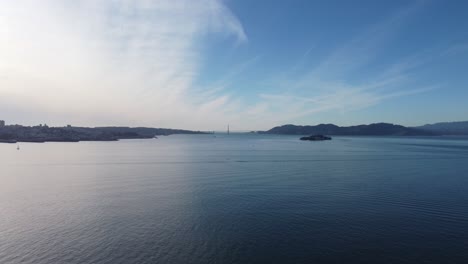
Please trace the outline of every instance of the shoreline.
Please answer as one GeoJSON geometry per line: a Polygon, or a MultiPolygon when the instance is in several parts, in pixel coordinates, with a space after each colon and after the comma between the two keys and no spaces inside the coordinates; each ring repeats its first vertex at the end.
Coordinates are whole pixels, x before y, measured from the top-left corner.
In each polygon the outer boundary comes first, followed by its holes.
{"type": "Polygon", "coordinates": [[[71,126],[61,127],[49,127],[45,125],[33,126],[9,125],[11,126],[6,126],[0,127],[0,143],[4,143],[13,144],[21,142],[30,143],[61,142],[99,141],[117,141],[121,139],[151,139],[161,135],[184,134],[207,134],[207,132],[195,131],[176,129],[155,128],[135,127],[137,128],[127,127],[96,127],[92,128],[86,127],[75,127],[71,126]]]}

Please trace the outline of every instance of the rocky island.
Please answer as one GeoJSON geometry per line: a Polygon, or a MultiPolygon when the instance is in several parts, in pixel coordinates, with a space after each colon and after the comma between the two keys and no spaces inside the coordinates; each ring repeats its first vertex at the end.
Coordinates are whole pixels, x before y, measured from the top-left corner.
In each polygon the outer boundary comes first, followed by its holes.
{"type": "Polygon", "coordinates": [[[320,141],[331,140],[332,138],[327,136],[321,135],[310,135],[312,136],[302,137],[301,136],[300,140],[307,141],[320,141]]]}
{"type": "Polygon", "coordinates": [[[49,142],[68,142],[91,141],[116,141],[122,139],[145,139],[154,138],[160,135],[183,134],[205,134],[206,132],[175,129],[136,127],[137,128],[126,127],[96,127],[92,128],[86,127],[75,127],[71,126],[61,127],[50,127],[46,125],[31,126],[13,125],[4,126],[0,126],[0,143],[34,142],[38,143],[49,142]]]}

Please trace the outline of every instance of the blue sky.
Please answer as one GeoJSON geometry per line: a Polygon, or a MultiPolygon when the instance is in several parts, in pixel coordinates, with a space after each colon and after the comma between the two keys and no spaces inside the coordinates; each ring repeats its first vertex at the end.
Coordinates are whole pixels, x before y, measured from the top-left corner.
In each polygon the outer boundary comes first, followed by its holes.
{"type": "Polygon", "coordinates": [[[120,125],[170,127],[215,130],[224,128],[227,123],[237,130],[265,129],[285,123],[306,124],[332,123],[346,125],[387,122],[413,126],[442,121],[468,120],[468,77],[465,72],[468,67],[468,1],[293,1],[264,0],[138,1],[121,0],[81,1],[37,1],[17,0],[0,2],[0,79],[0,118],[15,123],[37,124],[120,125]]]}

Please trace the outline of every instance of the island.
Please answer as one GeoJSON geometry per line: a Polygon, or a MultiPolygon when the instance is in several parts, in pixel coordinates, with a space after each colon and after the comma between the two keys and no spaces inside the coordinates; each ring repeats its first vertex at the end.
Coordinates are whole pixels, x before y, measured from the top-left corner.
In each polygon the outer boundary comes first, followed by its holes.
{"type": "Polygon", "coordinates": [[[36,143],[51,142],[69,142],[92,141],[115,141],[123,139],[148,139],[155,138],[160,135],[185,134],[207,134],[207,132],[176,129],[159,128],[137,127],[92,127],[75,127],[70,125],[63,127],[50,127],[46,125],[31,126],[13,125],[0,126],[0,143],[34,142],[36,143]]]}
{"type": "Polygon", "coordinates": [[[312,136],[301,137],[300,140],[307,141],[320,141],[331,140],[332,138],[327,136],[321,135],[310,135],[312,136]]]}

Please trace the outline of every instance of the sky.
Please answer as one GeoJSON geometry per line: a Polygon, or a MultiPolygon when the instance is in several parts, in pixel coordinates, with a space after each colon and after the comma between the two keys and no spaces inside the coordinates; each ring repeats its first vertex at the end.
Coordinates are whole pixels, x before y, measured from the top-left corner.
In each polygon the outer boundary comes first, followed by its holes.
{"type": "Polygon", "coordinates": [[[92,126],[118,125],[181,128],[199,130],[223,130],[229,123],[232,130],[261,130],[284,124],[313,125],[324,123],[351,125],[385,122],[413,126],[436,122],[468,120],[468,2],[460,0],[396,1],[227,0],[0,0],[0,118],[11,124],[33,124],[92,126]]]}

